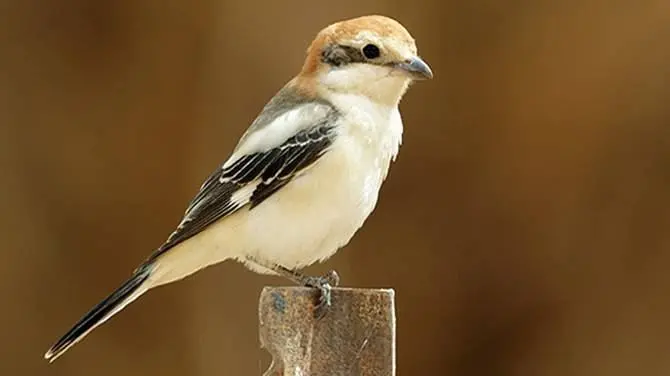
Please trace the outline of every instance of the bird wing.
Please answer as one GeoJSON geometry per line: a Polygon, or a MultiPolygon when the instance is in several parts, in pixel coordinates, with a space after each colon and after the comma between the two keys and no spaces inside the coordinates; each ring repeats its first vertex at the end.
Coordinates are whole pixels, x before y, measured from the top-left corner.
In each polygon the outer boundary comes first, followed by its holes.
{"type": "Polygon", "coordinates": [[[176,245],[197,234],[216,221],[229,215],[246,206],[251,210],[280,189],[301,172],[312,165],[328,151],[336,136],[334,116],[337,111],[333,108],[322,103],[299,104],[296,108],[275,115],[274,119],[263,125],[256,124],[255,134],[246,134],[229,160],[207,178],[196,195],[189,204],[181,222],[165,243],[150,256],[148,261],[151,261],[176,245]],[[252,146],[244,145],[245,139],[254,141],[252,146]],[[294,123],[287,125],[286,121],[294,123]]]}

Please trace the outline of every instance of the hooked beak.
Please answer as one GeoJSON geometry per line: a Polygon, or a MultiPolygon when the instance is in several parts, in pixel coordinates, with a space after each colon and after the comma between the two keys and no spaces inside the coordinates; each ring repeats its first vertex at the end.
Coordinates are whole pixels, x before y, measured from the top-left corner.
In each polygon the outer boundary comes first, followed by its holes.
{"type": "Polygon", "coordinates": [[[396,68],[408,74],[412,79],[419,80],[432,79],[433,75],[432,71],[428,64],[418,56],[414,56],[404,61],[395,64],[396,68]]]}

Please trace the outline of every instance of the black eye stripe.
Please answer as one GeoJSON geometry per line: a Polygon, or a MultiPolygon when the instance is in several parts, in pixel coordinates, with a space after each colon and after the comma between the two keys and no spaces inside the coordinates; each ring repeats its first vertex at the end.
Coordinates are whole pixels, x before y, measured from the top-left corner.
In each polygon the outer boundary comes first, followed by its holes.
{"type": "Polygon", "coordinates": [[[322,61],[327,64],[338,67],[346,64],[367,62],[367,60],[360,50],[351,46],[341,45],[330,45],[325,48],[322,53],[322,61]]]}

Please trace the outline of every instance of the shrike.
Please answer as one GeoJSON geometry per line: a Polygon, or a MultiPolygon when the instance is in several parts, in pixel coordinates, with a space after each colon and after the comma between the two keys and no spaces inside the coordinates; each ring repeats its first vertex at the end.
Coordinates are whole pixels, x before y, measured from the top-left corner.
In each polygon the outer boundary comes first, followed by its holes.
{"type": "Polygon", "coordinates": [[[317,313],[330,304],[330,287],[337,283],[336,272],[329,277],[306,277],[295,270],[328,258],[348,242],[374,209],[380,188],[399,149],[403,128],[398,106],[411,81],[432,78],[431,68],[418,56],[414,39],[400,23],[387,17],[374,15],[337,22],[320,31],[308,49],[306,60],[300,73],[290,81],[268,102],[243,136],[225,163],[208,177],[188,206],[182,220],[168,239],[141,264],[127,281],[90,311],[47,351],[45,358],[52,362],[92,330],[150,289],[188,276],[205,267],[230,259],[237,260],[256,272],[281,275],[301,284],[319,289],[320,299],[315,309],[317,313]]]}

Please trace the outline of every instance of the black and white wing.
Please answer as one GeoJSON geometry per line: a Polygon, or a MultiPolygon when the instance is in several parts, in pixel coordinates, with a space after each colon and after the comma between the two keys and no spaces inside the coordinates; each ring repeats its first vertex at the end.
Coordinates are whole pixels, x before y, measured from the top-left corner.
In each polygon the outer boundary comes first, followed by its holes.
{"type": "Polygon", "coordinates": [[[216,221],[246,206],[251,210],[280,189],[298,174],[316,162],[331,146],[336,135],[332,116],[323,116],[316,124],[306,127],[275,147],[243,155],[227,163],[208,177],[197,194],[191,201],[180,224],[163,245],[149,257],[150,261],[181,242],[197,234],[216,221]]]}

